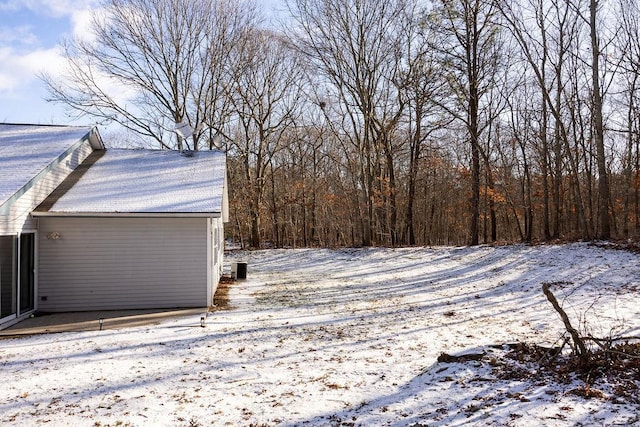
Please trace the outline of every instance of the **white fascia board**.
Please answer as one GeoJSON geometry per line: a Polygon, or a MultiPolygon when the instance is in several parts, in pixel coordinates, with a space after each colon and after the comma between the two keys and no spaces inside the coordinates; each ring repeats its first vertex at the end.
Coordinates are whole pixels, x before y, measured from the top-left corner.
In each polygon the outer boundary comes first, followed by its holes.
{"type": "Polygon", "coordinates": [[[227,174],[225,166],[224,175],[223,185],[222,204],[221,208],[222,212],[221,216],[224,224],[229,222],[229,204],[228,191],[227,174]]]}
{"type": "Polygon", "coordinates": [[[206,262],[207,266],[206,271],[206,278],[207,300],[207,307],[213,305],[213,285],[212,281],[213,279],[212,268],[213,252],[212,225],[213,219],[206,219],[206,262]]]}
{"type": "Polygon", "coordinates": [[[140,218],[149,217],[164,218],[168,217],[185,218],[221,218],[221,212],[195,213],[167,213],[163,212],[159,213],[152,212],[148,213],[142,212],[131,213],[115,212],[62,212],[35,212],[35,211],[30,214],[34,217],[127,217],[140,218]]]}

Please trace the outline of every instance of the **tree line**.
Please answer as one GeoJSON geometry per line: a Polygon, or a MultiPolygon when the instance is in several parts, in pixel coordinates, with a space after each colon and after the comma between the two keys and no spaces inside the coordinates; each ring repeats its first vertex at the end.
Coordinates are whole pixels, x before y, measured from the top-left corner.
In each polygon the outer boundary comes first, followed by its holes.
{"type": "Polygon", "coordinates": [[[226,149],[228,161],[231,221],[226,233],[246,247],[277,246],[446,245],[566,239],[638,238],[640,225],[640,12],[637,0],[433,0],[286,0],[279,23],[267,23],[255,3],[244,0],[109,0],[94,14],[91,35],[65,42],[66,72],[60,76],[43,75],[52,101],[65,103],[71,111],[107,123],[116,122],[129,132],[118,137],[162,149],[226,149]],[[187,123],[195,132],[184,141],[174,133],[176,123],[187,123]]]}

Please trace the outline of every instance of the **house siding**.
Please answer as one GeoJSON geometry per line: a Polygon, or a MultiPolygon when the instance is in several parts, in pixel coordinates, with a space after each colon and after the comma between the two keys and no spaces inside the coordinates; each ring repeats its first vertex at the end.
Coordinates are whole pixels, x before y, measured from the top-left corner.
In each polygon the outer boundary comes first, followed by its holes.
{"type": "Polygon", "coordinates": [[[209,256],[211,283],[213,284],[211,292],[211,297],[212,297],[222,276],[223,272],[224,239],[223,222],[222,218],[211,218],[210,221],[209,231],[210,235],[210,252],[209,256]]]}
{"type": "Polygon", "coordinates": [[[7,215],[0,215],[0,235],[15,234],[25,229],[32,230],[37,229],[37,220],[31,217],[30,213],[83,161],[93,150],[89,140],[85,140],[78,148],[71,153],[61,162],[17,200],[10,205],[7,215]]]}
{"type": "Polygon", "coordinates": [[[207,218],[131,218],[41,217],[40,223],[38,309],[51,312],[126,309],[189,307],[203,307],[209,304],[208,297],[210,283],[207,279],[207,254],[211,252],[207,248],[207,218]]]}

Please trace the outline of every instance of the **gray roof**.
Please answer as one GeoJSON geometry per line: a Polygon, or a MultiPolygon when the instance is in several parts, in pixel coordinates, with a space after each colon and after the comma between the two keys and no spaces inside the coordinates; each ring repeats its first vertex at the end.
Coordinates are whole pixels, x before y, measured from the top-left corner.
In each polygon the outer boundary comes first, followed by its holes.
{"type": "Polygon", "coordinates": [[[85,139],[89,137],[91,131],[90,127],[55,126],[49,125],[34,125],[0,124],[0,212],[5,204],[9,205],[30,188],[52,168],[60,162],[70,151],[74,149],[85,139]]]}
{"type": "Polygon", "coordinates": [[[67,184],[63,183],[37,210],[36,214],[62,215],[139,213],[162,214],[209,214],[222,212],[225,180],[225,153],[213,151],[198,151],[189,156],[172,151],[113,149],[95,151],[81,166],[69,176],[67,184]]]}

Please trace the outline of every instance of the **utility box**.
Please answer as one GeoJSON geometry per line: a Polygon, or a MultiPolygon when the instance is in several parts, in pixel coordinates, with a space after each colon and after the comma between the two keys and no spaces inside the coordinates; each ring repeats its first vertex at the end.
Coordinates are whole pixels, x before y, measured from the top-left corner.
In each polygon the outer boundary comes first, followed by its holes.
{"type": "Polygon", "coordinates": [[[247,275],[247,262],[233,262],[231,268],[232,278],[239,280],[243,280],[246,279],[247,275]]]}

